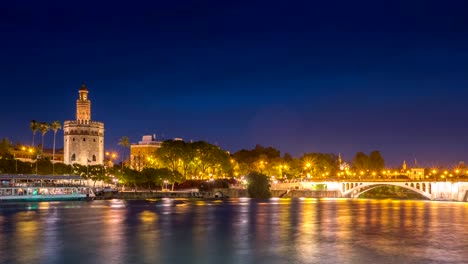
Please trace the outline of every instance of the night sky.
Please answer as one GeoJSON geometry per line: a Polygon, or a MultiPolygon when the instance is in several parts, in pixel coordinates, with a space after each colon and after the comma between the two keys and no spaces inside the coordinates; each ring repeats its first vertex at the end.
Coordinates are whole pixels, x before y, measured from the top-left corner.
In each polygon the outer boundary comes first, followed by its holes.
{"type": "MultiPolygon", "coordinates": [[[[357,151],[380,150],[388,165],[397,166],[404,160],[411,166],[416,158],[420,165],[453,164],[468,159],[468,1],[255,1],[182,1],[2,1],[0,5],[0,87],[1,91],[0,116],[0,136],[30,144],[32,136],[29,126],[30,120],[46,121],[75,119],[75,102],[82,82],[87,84],[92,102],[92,119],[106,123],[106,149],[118,149],[117,140],[126,134],[135,143],[145,134],[156,134],[159,139],[182,138],[186,140],[205,140],[232,152],[259,144],[276,147],[297,157],[306,152],[341,152],[344,159],[349,161],[357,151]]],[[[48,133],[46,146],[52,146],[52,133],[48,133]]],[[[60,146],[64,135],[59,133],[60,146]]]]}

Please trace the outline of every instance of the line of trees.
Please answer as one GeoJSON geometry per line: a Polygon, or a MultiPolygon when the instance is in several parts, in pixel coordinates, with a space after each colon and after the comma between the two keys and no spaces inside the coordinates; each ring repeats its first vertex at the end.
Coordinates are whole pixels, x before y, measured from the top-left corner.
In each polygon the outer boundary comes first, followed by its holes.
{"type": "Polygon", "coordinates": [[[38,130],[39,131],[41,132],[42,138],[41,142],[40,149],[38,148],[42,154],[44,147],[44,138],[47,133],[51,130],[54,132],[53,139],[53,160],[55,160],[56,137],[57,132],[63,127],[59,121],[54,121],[51,123],[43,122],[39,122],[35,120],[31,120],[30,124],[30,128],[32,132],[32,141],[31,146],[36,149],[35,142],[35,136],[38,130]]]}
{"type": "MultiPolygon", "coordinates": [[[[252,149],[243,149],[231,154],[217,146],[203,141],[191,142],[186,142],[179,140],[168,140],[163,142],[160,148],[147,158],[143,166],[135,170],[122,161],[121,166],[105,167],[101,165],[93,166],[67,165],[60,163],[53,163],[47,158],[31,155],[31,162],[24,162],[13,156],[11,151],[18,148],[21,144],[14,145],[7,139],[2,139],[0,143],[0,173],[43,174],[77,174],[94,182],[119,183],[126,186],[137,188],[152,188],[164,185],[176,185],[191,181],[200,181],[235,178],[240,179],[253,172],[265,175],[271,180],[290,180],[299,179],[318,180],[361,179],[382,177],[395,177],[401,173],[401,168],[391,172],[387,170],[387,175],[381,175],[385,170],[385,161],[379,151],[373,151],[368,154],[361,152],[356,153],[350,165],[340,161],[340,157],[331,153],[306,153],[297,159],[286,153],[282,156],[280,151],[272,147],[264,147],[258,144],[252,149]]],[[[457,166],[454,170],[441,167],[426,170],[425,175],[432,179],[441,179],[442,175],[447,178],[454,177],[462,178],[468,175],[468,168],[457,166]]],[[[128,137],[123,137],[118,144],[126,151],[129,145],[128,137]]],[[[55,133],[61,126],[55,126],[55,133]]]]}
{"type": "MultiPolygon", "coordinates": [[[[180,140],[167,140],[162,143],[153,156],[147,158],[144,168],[139,168],[140,172],[146,175],[157,172],[163,176],[157,178],[163,179],[167,172],[157,170],[166,169],[175,175],[170,178],[181,178],[176,181],[180,183],[180,179],[208,179],[242,177],[251,172],[258,172],[277,179],[291,179],[306,178],[314,180],[334,179],[340,170],[340,163],[337,155],[329,153],[305,153],[299,158],[294,158],[287,153],[282,156],[279,150],[272,147],[265,147],[258,145],[249,150],[243,149],[232,154],[215,145],[203,141],[187,142],[180,140]]],[[[378,151],[372,151],[369,156],[361,152],[357,153],[353,160],[352,169],[359,171],[380,170],[384,168],[384,160],[378,151]]],[[[120,176],[119,180],[129,183],[144,182],[140,179],[132,179],[127,175],[132,175],[136,177],[139,172],[131,170],[124,162],[124,157],[119,170],[127,172],[126,176],[120,176]]],[[[1,171],[24,173],[33,172],[16,160],[14,172],[12,166],[1,171]]],[[[128,137],[122,137],[118,143],[124,150],[130,146],[128,137]]],[[[4,139],[3,144],[4,153],[8,153],[8,149],[14,147],[4,139]]],[[[54,134],[60,127],[59,123],[53,126],[54,134]]],[[[38,173],[47,173],[48,169],[38,169],[38,173]]],[[[64,172],[59,167],[55,172],[59,174],[64,172]]],[[[69,173],[73,170],[68,168],[65,173],[69,173]]],[[[154,183],[158,180],[150,180],[154,183]]]]}

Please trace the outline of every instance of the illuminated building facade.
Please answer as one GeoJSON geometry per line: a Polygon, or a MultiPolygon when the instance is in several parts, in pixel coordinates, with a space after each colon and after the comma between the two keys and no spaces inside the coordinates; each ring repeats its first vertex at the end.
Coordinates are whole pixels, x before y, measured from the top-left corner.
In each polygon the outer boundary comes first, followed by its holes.
{"type": "Polygon", "coordinates": [[[141,140],[136,144],[131,144],[130,149],[130,162],[131,168],[137,170],[141,171],[145,167],[151,162],[157,149],[161,147],[162,141],[156,141],[156,135],[144,135],[141,140]]]}
{"type": "Polygon", "coordinates": [[[104,161],[104,123],[91,120],[91,102],[88,97],[88,88],[83,84],[79,91],[79,97],[76,102],[76,120],[66,121],[65,120],[63,128],[64,134],[64,163],[67,164],[96,165],[103,165],[104,161]]]}

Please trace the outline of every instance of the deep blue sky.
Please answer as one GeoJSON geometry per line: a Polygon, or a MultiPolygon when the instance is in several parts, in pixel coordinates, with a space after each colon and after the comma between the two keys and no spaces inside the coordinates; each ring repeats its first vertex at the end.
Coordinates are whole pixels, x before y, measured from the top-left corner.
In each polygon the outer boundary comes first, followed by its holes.
{"type": "MultiPolygon", "coordinates": [[[[31,143],[30,119],[49,121],[74,119],[77,92],[82,82],[86,83],[90,91],[93,119],[106,122],[106,149],[118,149],[117,140],[125,134],[135,143],[142,135],[155,133],[166,138],[181,137],[187,140],[205,140],[231,151],[253,147],[256,143],[275,147],[296,157],[306,152],[340,152],[348,161],[358,151],[380,150],[390,165],[398,165],[405,159],[410,165],[414,158],[426,166],[438,163],[452,164],[468,160],[468,4],[464,1],[258,1],[254,0],[242,1],[20,1],[3,1],[0,5],[0,85],[2,101],[0,105],[0,138],[7,137],[15,141],[31,143]]],[[[50,132],[47,145],[51,145],[52,136],[50,132]]]]}

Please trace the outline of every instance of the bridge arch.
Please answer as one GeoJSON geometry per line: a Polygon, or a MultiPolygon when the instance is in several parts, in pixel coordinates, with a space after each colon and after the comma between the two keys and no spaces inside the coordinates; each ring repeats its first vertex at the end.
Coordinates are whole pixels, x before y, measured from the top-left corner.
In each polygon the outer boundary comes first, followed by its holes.
{"type": "MultiPolygon", "coordinates": [[[[412,183],[411,184],[405,183],[406,184],[395,182],[367,182],[365,183],[357,184],[353,187],[348,189],[344,192],[342,192],[343,197],[358,197],[362,194],[373,189],[383,186],[395,186],[402,187],[402,188],[410,190],[423,196],[428,199],[432,199],[430,191],[429,192],[425,191],[423,191],[420,184],[418,182],[416,186],[412,183]],[[419,189],[415,187],[418,187],[419,184],[419,189]]],[[[430,186],[430,182],[426,185],[430,186]]],[[[425,183],[421,183],[424,184],[425,186],[425,183]]],[[[350,185],[353,186],[353,184],[350,185]]]]}

